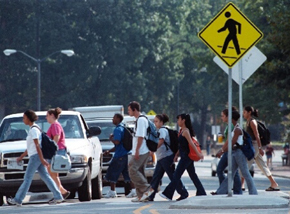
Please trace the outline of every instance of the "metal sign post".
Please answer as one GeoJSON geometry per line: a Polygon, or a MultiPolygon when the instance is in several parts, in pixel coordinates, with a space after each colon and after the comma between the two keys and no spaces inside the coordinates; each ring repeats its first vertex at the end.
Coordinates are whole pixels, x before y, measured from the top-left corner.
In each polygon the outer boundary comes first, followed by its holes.
{"type": "Polygon", "coordinates": [[[228,83],[228,197],[232,197],[232,186],[233,188],[232,181],[232,132],[231,126],[232,128],[232,68],[229,68],[228,83]]]}
{"type": "Polygon", "coordinates": [[[243,79],[243,60],[241,60],[238,62],[239,68],[239,104],[240,120],[240,127],[243,128],[243,109],[242,90],[243,86],[242,88],[243,82],[242,83],[243,79]]]}
{"type": "MultiPolygon", "coordinates": [[[[230,2],[198,33],[198,37],[211,49],[228,68],[225,70],[229,72],[228,79],[228,196],[232,196],[232,132],[232,69],[238,61],[242,59],[252,47],[262,39],[263,33],[240,11],[234,4],[230,2]]],[[[242,88],[242,75],[240,73],[238,83],[242,88]]],[[[242,109],[241,94],[240,96],[240,110],[242,109]]],[[[251,58],[251,54],[246,60],[247,61],[251,58]]],[[[243,68],[239,68],[240,72],[241,72],[243,68]]],[[[241,88],[240,89],[240,93],[242,93],[241,88]]]]}

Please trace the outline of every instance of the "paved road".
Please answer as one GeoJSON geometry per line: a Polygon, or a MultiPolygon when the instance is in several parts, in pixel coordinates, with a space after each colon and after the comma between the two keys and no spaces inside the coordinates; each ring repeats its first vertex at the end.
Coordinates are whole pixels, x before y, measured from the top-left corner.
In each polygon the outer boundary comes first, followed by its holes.
{"type": "MultiPolygon", "coordinates": [[[[36,214],[43,214],[50,213],[54,214],[71,213],[98,213],[103,214],[130,213],[139,214],[137,213],[166,214],[173,214],[182,212],[183,214],[202,213],[244,213],[272,214],[282,213],[289,214],[289,208],[261,209],[197,209],[191,210],[181,209],[183,210],[170,209],[170,206],[177,202],[170,202],[166,201],[157,195],[154,202],[142,203],[132,203],[129,199],[125,198],[123,188],[117,188],[119,198],[95,200],[90,202],[83,202],[81,203],[76,199],[69,200],[65,203],[57,205],[48,205],[47,203],[27,204],[20,207],[4,206],[0,207],[0,214],[18,214],[23,213],[36,214]]],[[[210,167],[211,157],[206,157],[204,161],[196,163],[196,170],[208,194],[210,191],[214,191],[218,186],[218,181],[217,177],[211,177],[211,171],[210,167]]],[[[266,194],[265,189],[269,186],[269,181],[264,175],[260,174],[257,169],[254,179],[260,194],[266,194]]],[[[290,189],[290,179],[283,177],[275,177],[280,186],[281,190],[289,195],[290,189]]],[[[184,181],[185,185],[189,191],[190,196],[195,196],[195,188],[186,173],[185,173],[182,179],[184,181]]],[[[166,176],[163,180],[162,190],[170,182],[166,176]]],[[[104,187],[103,194],[104,194],[108,191],[108,187],[104,187]]],[[[174,198],[178,198],[178,194],[175,194],[174,198]]],[[[267,194],[276,194],[273,191],[267,194]]],[[[246,191],[244,195],[248,194],[246,191]]],[[[281,159],[279,159],[280,163],[281,159]]]]}

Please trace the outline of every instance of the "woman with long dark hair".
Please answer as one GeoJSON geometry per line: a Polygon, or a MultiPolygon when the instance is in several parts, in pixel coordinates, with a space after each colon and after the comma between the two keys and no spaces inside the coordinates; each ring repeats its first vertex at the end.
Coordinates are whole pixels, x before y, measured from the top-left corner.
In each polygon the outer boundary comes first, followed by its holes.
{"type": "Polygon", "coordinates": [[[246,125],[246,131],[248,132],[252,139],[253,145],[255,149],[255,154],[254,158],[250,161],[248,161],[248,166],[249,166],[255,161],[257,165],[260,169],[264,175],[266,175],[269,180],[271,184],[266,190],[267,191],[279,191],[278,185],[274,179],[269,169],[263,159],[264,151],[263,151],[258,130],[258,125],[256,120],[254,117],[258,118],[258,110],[250,106],[246,106],[244,109],[243,114],[244,118],[247,120],[246,125]]]}
{"type": "MultiPolygon", "coordinates": [[[[186,169],[197,190],[196,194],[197,196],[206,195],[204,188],[197,175],[195,171],[194,161],[190,159],[188,155],[190,151],[189,146],[193,148],[200,158],[203,159],[203,154],[198,151],[195,145],[192,140],[195,135],[191,124],[191,120],[189,114],[181,114],[177,116],[177,123],[181,130],[178,140],[179,144],[179,150],[174,159],[176,162],[178,157],[179,152],[180,159],[175,171],[173,175],[173,178],[169,184],[161,194],[160,192],[160,196],[168,200],[172,200],[173,195],[179,181],[180,181],[181,177],[186,169]]],[[[186,198],[178,198],[179,201],[186,198]]]]}

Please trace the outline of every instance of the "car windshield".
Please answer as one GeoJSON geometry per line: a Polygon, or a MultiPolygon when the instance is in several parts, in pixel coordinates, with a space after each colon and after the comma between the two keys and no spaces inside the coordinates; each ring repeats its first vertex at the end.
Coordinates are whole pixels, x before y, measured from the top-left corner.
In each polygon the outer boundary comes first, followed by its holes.
{"type": "MultiPolygon", "coordinates": [[[[26,140],[27,135],[29,130],[29,126],[25,125],[23,122],[23,118],[21,117],[16,117],[18,118],[13,118],[5,119],[2,123],[0,129],[0,142],[14,141],[21,140],[26,140]]],[[[59,122],[62,126],[64,130],[66,139],[77,138],[84,138],[84,134],[82,131],[81,125],[77,116],[75,115],[61,115],[59,119],[58,120],[59,122]]],[[[47,116],[39,116],[38,120],[36,122],[44,132],[48,132],[47,131],[50,126],[45,117],[47,116]]]]}
{"type": "Polygon", "coordinates": [[[112,135],[115,127],[115,125],[111,122],[92,122],[87,124],[89,125],[87,126],[92,127],[99,126],[101,129],[101,133],[98,137],[100,141],[108,141],[111,133],[112,135]]]}

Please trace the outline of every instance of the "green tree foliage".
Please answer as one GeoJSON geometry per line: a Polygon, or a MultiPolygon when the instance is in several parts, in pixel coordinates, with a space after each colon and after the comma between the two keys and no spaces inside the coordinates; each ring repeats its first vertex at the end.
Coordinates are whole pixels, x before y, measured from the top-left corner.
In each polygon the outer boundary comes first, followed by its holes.
{"type": "MultiPolygon", "coordinates": [[[[36,58],[42,58],[58,50],[71,49],[75,51],[75,56],[54,55],[41,63],[41,84],[42,110],[58,106],[66,109],[76,106],[115,104],[122,104],[126,107],[131,100],[140,101],[143,111],[147,112],[151,109],[158,113],[165,112],[174,120],[177,113],[194,113],[195,129],[202,142],[206,130],[209,134],[210,117],[217,115],[226,107],[228,97],[227,76],[213,61],[214,54],[198,39],[197,34],[229,1],[225,0],[182,0],[74,0],[0,0],[0,27],[1,31],[0,44],[1,50],[8,48],[21,50],[36,58]]],[[[288,60],[289,2],[281,0],[275,1],[260,0],[255,2],[245,0],[241,1],[233,1],[264,33],[265,37],[258,46],[268,58],[267,63],[244,84],[244,103],[260,108],[263,119],[273,123],[279,121],[278,105],[281,101],[288,102],[289,97],[288,82],[288,60]]],[[[37,79],[37,64],[19,52],[8,57],[0,53],[0,106],[5,106],[5,114],[23,111],[28,108],[36,109],[37,79]]],[[[233,83],[233,104],[238,106],[238,86],[233,83]]]]}

